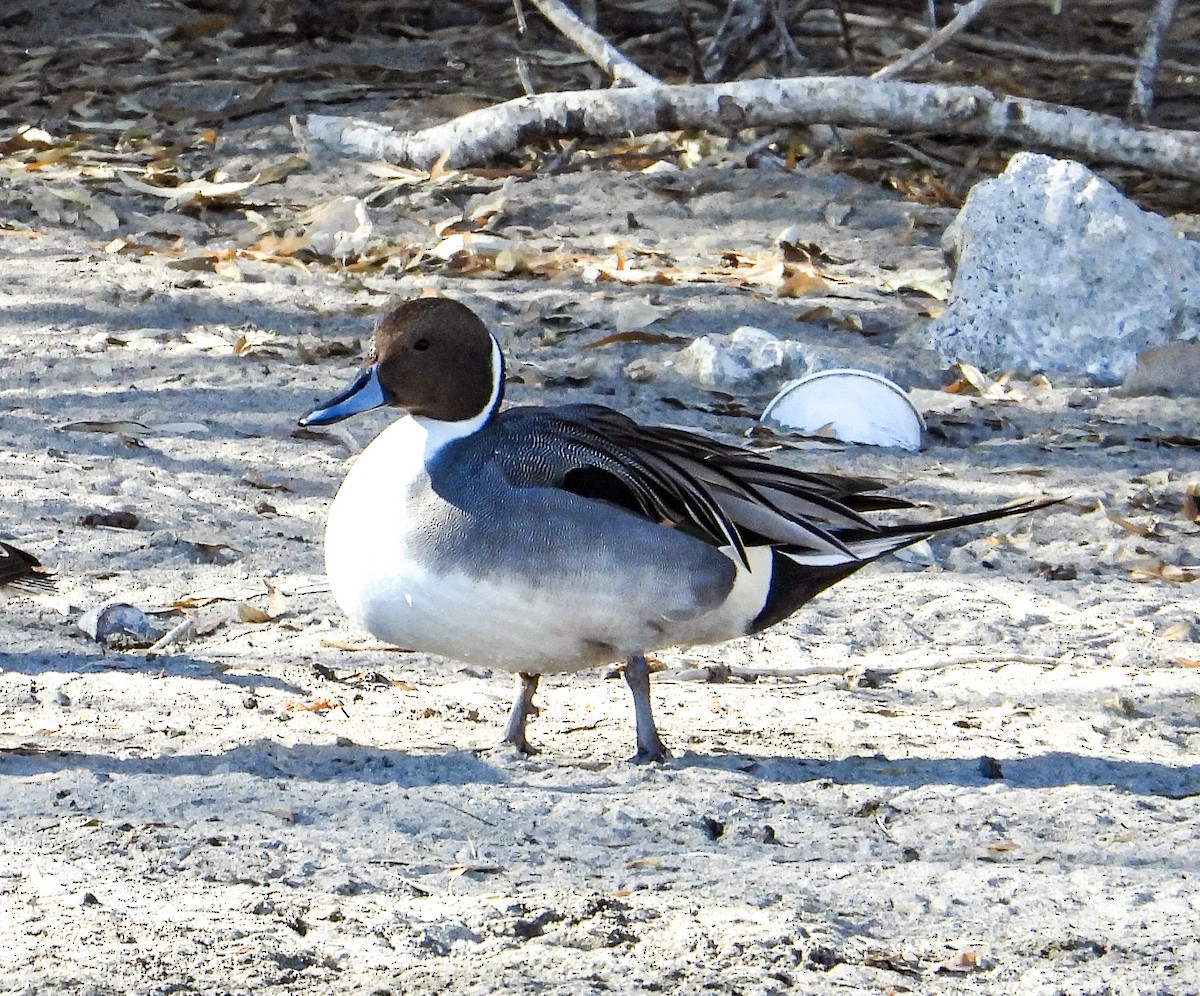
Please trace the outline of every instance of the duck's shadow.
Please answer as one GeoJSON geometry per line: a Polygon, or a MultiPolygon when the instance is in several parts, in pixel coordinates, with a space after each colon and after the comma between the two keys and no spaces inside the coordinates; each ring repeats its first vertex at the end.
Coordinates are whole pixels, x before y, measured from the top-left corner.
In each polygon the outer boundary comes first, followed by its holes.
{"type": "Polygon", "coordinates": [[[839,785],[872,785],[894,788],[918,788],[924,786],[949,785],[978,788],[989,784],[1024,789],[1046,789],[1073,786],[1108,786],[1130,794],[1179,798],[1200,795],[1200,765],[1172,765],[1148,761],[1121,760],[1059,751],[1051,751],[996,761],[983,757],[911,757],[892,760],[875,755],[856,755],[829,761],[789,757],[755,757],[743,755],[702,755],[689,753],[670,763],[684,767],[737,771],[769,783],[823,782],[839,785]]]}
{"type": "MultiPolygon", "coordinates": [[[[663,766],[644,768],[646,779],[671,779],[675,772],[699,769],[723,771],[766,784],[820,783],[901,788],[943,785],[978,787],[998,783],[1010,788],[1046,789],[1076,785],[1107,786],[1135,795],[1180,799],[1200,795],[1200,766],[1114,759],[1057,750],[996,761],[980,757],[913,757],[891,760],[874,754],[819,761],[798,756],[684,753],[663,766]]],[[[505,784],[520,788],[530,770],[526,762],[486,751],[457,750],[416,752],[359,745],[285,744],[258,739],[215,754],[175,754],[156,757],[119,757],[104,753],[13,745],[0,750],[0,774],[22,777],[74,767],[100,775],[200,776],[236,772],[267,779],[344,780],[411,787],[438,785],[505,784]]],[[[0,670],[34,676],[50,671],[67,674],[146,671],[162,676],[206,679],[251,690],[267,687],[302,697],[312,690],[268,674],[230,674],[208,660],[181,654],[150,658],[94,653],[68,654],[36,653],[0,653],[0,670]]],[[[557,789],[551,780],[539,779],[536,789],[576,793],[595,789],[575,777],[581,767],[597,773],[597,780],[611,785],[606,772],[625,771],[625,762],[542,757],[533,762],[541,772],[556,764],[572,775],[557,789]]]]}
{"type": "MultiPolygon", "coordinates": [[[[485,751],[412,752],[358,745],[304,744],[283,745],[263,738],[218,753],[177,754],[154,757],[118,757],[103,753],[18,746],[0,750],[0,776],[28,777],[73,767],[101,776],[199,777],[238,773],[268,780],[338,781],[409,788],[427,786],[504,785],[520,790],[574,794],[613,789],[615,773],[623,783],[629,774],[620,760],[604,766],[588,760],[585,770],[595,778],[579,782],[580,762],[558,762],[565,775],[559,786],[545,772],[557,762],[540,759],[534,763],[539,776],[536,783],[528,781],[529,762],[485,751]]],[[[1155,762],[1115,760],[1060,751],[1004,760],[1001,779],[984,774],[979,759],[915,757],[892,761],[875,756],[851,756],[830,761],[774,756],[686,754],[661,767],[647,768],[636,781],[665,782],[685,771],[700,769],[719,770],[767,785],[802,784],[907,788],[947,785],[975,788],[998,784],[1017,789],[1050,789],[1071,786],[1107,786],[1132,795],[1180,799],[1200,795],[1200,765],[1174,766],[1155,762]]]]}
{"type": "Polygon", "coordinates": [[[152,657],[95,650],[85,653],[0,652],[0,671],[33,677],[51,672],[66,675],[93,675],[109,673],[132,674],[136,673],[151,674],[155,676],[210,680],[250,691],[267,688],[298,696],[308,694],[311,690],[283,679],[262,673],[229,673],[210,659],[175,653],[152,657]]]}

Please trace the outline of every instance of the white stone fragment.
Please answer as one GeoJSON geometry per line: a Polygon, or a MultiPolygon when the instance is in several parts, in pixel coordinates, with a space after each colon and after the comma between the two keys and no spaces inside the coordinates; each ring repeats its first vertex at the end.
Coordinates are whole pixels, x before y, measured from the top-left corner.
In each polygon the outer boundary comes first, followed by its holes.
{"type": "Polygon", "coordinates": [[[1200,246],[1179,237],[1162,217],[1143,211],[1081,164],[1026,152],[1014,156],[1003,175],[975,186],[943,242],[957,264],[948,307],[929,329],[933,346],[945,362],[966,362],[981,368],[1023,374],[1046,372],[1090,377],[1102,384],[1118,384],[1134,367],[1138,352],[1173,340],[1195,338],[1200,332],[1200,246]]]}
{"type": "Polygon", "coordinates": [[[793,377],[806,371],[809,365],[804,347],[799,343],[779,339],[766,330],[748,326],[741,326],[728,335],[708,335],[700,337],[673,357],[671,361],[675,372],[706,388],[735,392],[793,377]]]}

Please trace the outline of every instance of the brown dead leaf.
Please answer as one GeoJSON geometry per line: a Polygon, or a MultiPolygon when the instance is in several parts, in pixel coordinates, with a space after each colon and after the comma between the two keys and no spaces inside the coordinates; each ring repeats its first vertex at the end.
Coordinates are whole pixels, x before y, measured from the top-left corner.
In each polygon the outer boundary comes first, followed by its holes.
{"type": "Polygon", "coordinates": [[[186,545],[190,546],[198,555],[203,562],[212,563],[222,563],[239,555],[243,552],[228,544],[220,542],[185,541],[186,545]]]}
{"type": "Polygon", "coordinates": [[[284,704],[284,709],[288,712],[312,712],[321,713],[343,707],[340,700],[325,698],[319,698],[309,702],[291,701],[284,704]]]}
{"type": "Polygon", "coordinates": [[[1181,658],[1174,658],[1172,661],[1175,665],[1190,669],[1200,669],[1200,660],[1185,658],[1179,657],[1181,658]]]}
{"type": "Polygon", "coordinates": [[[1165,434],[1161,435],[1137,436],[1137,442],[1144,442],[1166,447],[1194,449],[1200,450],[1200,437],[1181,434],[1165,434]]]}
{"type": "Polygon", "coordinates": [[[688,342],[688,338],[660,333],[655,333],[637,330],[609,334],[599,339],[585,344],[583,348],[588,349],[597,349],[616,344],[635,343],[651,345],[678,344],[688,342]]]}
{"type": "Polygon", "coordinates": [[[937,965],[935,971],[962,974],[978,971],[983,967],[979,953],[973,950],[967,949],[958,952],[945,961],[937,965]]]}
{"type": "Polygon", "coordinates": [[[172,610],[186,610],[202,608],[222,602],[237,601],[233,595],[213,594],[198,594],[196,595],[184,596],[174,601],[171,605],[172,610]]]}
{"type": "Polygon", "coordinates": [[[938,176],[932,170],[919,170],[904,176],[893,176],[886,179],[889,185],[907,198],[918,203],[960,208],[963,200],[938,176]]]}
{"type": "Polygon", "coordinates": [[[266,261],[271,261],[277,257],[290,257],[311,245],[308,235],[297,235],[279,236],[272,233],[266,233],[246,252],[254,258],[266,261]]]}
{"type": "Polygon", "coordinates": [[[1126,561],[1121,565],[1129,570],[1131,580],[1139,582],[1162,580],[1177,583],[1189,583],[1200,579],[1200,567],[1185,567],[1167,563],[1156,557],[1138,557],[1126,561]]]}
{"type": "Polygon", "coordinates": [[[829,264],[846,263],[845,259],[836,258],[829,254],[815,242],[803,242],[794,237],[793,228],[789,228],[778,237],[777,241],[782,251],[785,262],[810,264],[815,268],[816,264],[829,264]]]}
{"type": "Polygon", "coordinates": [[[1157,521],[1152,521],[1151,525],[1141,525],[1121,516],[1105,507],[1101,501],[1096,504],[1110,521],[1127,531],[1141,537],[1146,538],[1156,535],[1157,521]]]}
{"type": "Polygon", "coordinates": [[[238,601],[237,606],[238,615],[242,622],[249,623],[263,623],[276,620],[286,613],[288,605],[286,596],[276,587],[267,582],[268,596],[268,603],[265,609],[261,608],[246,601],[238,601]]]}
{"type": "Polygon", "coordinates": [[[321,646],[349,652],[377,652],[386,651],[407,653],[412,651],[408,649],[387,644],[376,641],[359,642],[328,639],[321,639],[321,646]]]}
{"type": "Polygon", "coordinates": [[[258,174],[260,184],[269,184],[279,182],[296,172],[306,169],[309,165],[308,159],[298,155],[293,155],[285,160],[265,167],[258,174]]]}
{"type": "Polygon", "coordinates": [[[961,376],[957,381],[942,390],[946,393],[961,394],[973,390],[984,398],[1000,398],[1014,396],[1007,386],[1009,375],[1002,375],[994,380],[972,365],[960,363],[955,366],[961,376]]]}
{"type": "Polygon", "coordinates": [[[77,521],[79,525],[90,528],[103,527],[130,530],[137,529],[140,521],[136,514],[126,511],[118,511],[116,512],[108,512],[90,513],[83,516],[77,521]]]}
{"type": "Polygon", "coordinates": [[[996,853],[1006,853],[1018,850],[1020,845],[1012,841],[1001,841],[987,844],[986,849],[991,852],[996,853]]]}
{"type": "Polygon", "coordinates": [[[776,291],[778,297],[800,297],[825,294],[831,292],[832,286],[828,280],[814,269],[805,265],[795,267],[785,267],[781,282],[776,291]]]}
{"type": "Polygon", "coordinates": [[[1179,620],[1165,627],[1162,631],[1157,634],[1162,639],[1175,642],[1182,642],[1190,640],[1192,633],[1192,628],[1191,624],[1183,620],[1179,620]]]}
{"type": "Polygon", "coordinates": [[[1189,484],[1185,492],[1182,508],[1183,515],[1191,523],[1200,525],[1200,482],[1189,484]]]}
{"type": "Polygon", "coordinates": [[[234,23],[234,18],[226,14],[218,14],[199,17],[192,21],[177,26],[167,35],[170,40],[205,37],[215,35],[229,27],[234,23]]]}
{"type": "Polygon", "coordinates": [[[292,487],[286,483],[267,479],[261,475],[253,472],[247,474],[242,478],[242,482],[260,490],[273,491],[291,491],[292,487]]]}
{"type": "Polygon", "coordinates": [[[266,610],[260,609],[250,603],[239,601],[236,606],[239,619],[244,623],[258,624],[271,621],[271,616],[266,610]]]}

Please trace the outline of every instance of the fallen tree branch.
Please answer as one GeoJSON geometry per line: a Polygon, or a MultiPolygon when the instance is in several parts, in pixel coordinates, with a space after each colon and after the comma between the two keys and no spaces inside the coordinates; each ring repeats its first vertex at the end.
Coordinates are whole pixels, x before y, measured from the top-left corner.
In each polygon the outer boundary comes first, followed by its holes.
{"type": "Polygon", "coordinates": [[[556,29],[574,44],[617,83],[630,86],[653,86],[659,83],[658,79],[642,69],[620,52],[601,35],[585,23],[560,0],[529,0],[556,29]]]}
{"type": "Polygon", "coordinates": [[[406,133],[357,119],[310,114],[304,124],[314,142],[346,154],[427,168],[444,155],[450,168],[481,163],[534,142],[585,135],[599,138],[696,128],[724,129],[732,117],[743,127],[775,127],[822,123],[878,127],[897,132],[930,132],[1008,140],[1027,148],[1053,149],[1089,161],[1140,167],[1158,173],[1200,182],[1200,141],[1194,133],[1128,125],[1116,118],[1066,106],[994,94],[982,88],[871,80],[855,77],[811,77],[805,78],[553,93],[522,97],[469,113],[438,126],[406,133]]]}
{"type": "Polygon", "coordinates": [[[921,62],[966,28],[993,0],[971,0],[960,8],[954,18],[924,42],[903,56],[872,74],[870,78],[881,80],[894,78],[921,62]]]}

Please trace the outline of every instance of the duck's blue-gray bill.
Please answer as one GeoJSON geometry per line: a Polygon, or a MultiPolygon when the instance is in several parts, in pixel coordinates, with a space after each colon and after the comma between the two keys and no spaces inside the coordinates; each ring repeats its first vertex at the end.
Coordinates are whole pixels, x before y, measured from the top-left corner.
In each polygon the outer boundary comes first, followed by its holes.
{"type": "Polygon", "coordinates": [[[326,425],[334,423],[349,417],[381,406],[386,403],[378,377],[377,367],[373,365],[363,369],[350,386],[321,407],[310,412],[300,420],[300,426],[326,425]]]}

